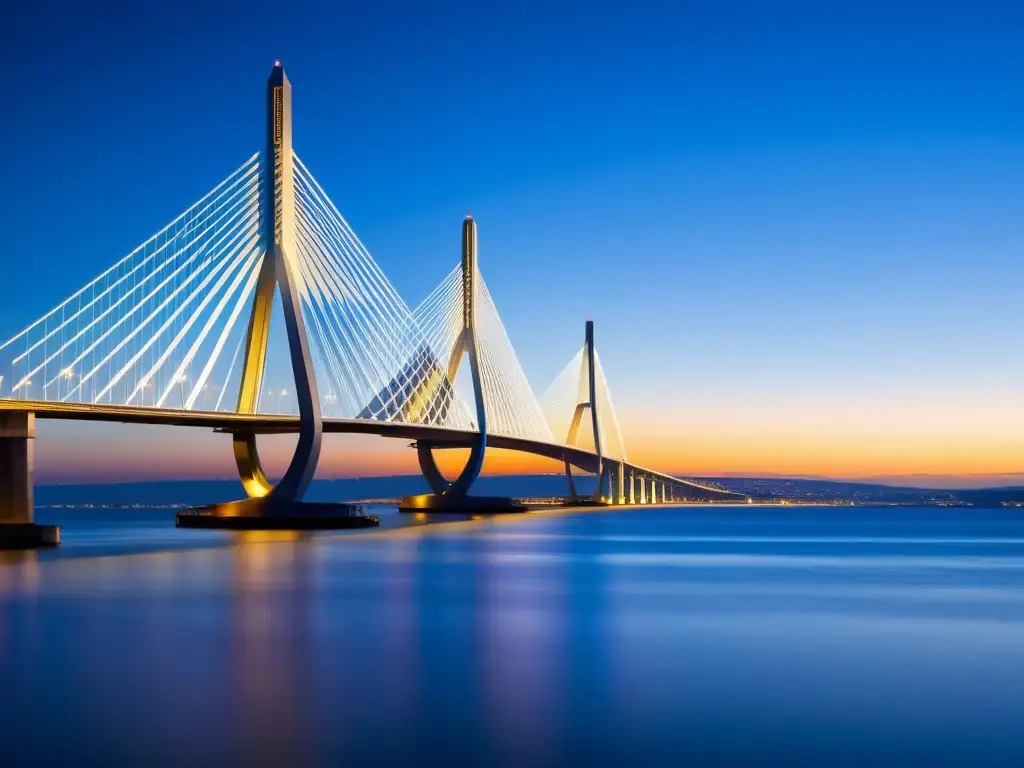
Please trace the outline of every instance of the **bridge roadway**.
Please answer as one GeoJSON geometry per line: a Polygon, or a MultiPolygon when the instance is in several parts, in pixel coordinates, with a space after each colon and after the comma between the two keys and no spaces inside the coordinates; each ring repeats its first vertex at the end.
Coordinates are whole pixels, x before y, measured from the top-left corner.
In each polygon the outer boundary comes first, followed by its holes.
{"type": "MultiPolygon", "coordinates": [[[[299,432],[299,417],[288,415],[244,414],[225,412],[195,411],[138,406],[125,406],[0,399],[0,410],[35,414],[38,419],[87,421],[205,428],[227,433],[278,434],[299,432]]],[[[323,418],[324,433],[376,435],[389,438],[421,441],[437,448],[468,448],[474,432],[442,427],[359,419],[323,418]]],[[[489,447],[533,454],[559,461],[565,461],[585,472],[596,472],[599,457],[593,452],[571,446],[489,433],[486,440],[489,447]]],[[[741,494],[679,478],[628,463],[623,465],[638,474],[673,485],[691,487],[707,492],[740,498],[741,494]]]]}

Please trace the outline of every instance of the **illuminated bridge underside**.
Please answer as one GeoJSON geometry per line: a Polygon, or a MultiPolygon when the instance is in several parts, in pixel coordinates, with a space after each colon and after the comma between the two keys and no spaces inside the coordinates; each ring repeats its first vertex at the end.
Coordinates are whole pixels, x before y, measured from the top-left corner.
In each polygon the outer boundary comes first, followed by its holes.
{"type": "MultiPolygon", "coordinates": [[[[38,419],[88,421],[204,428],[223,432],[249,434],[287,434],[299,432],[299,417],[284,415],[258,415],[119,406],[67,404],[49,402],[15,401],[0,400],[0,411],[32,412],[38,419]]],[[[413,440],[442,448],[469,448],[478,435],[472,431],[427,425],[409,424],[362,419],[338,419],[324,418],[324,433],[341,434],[365,434],[397,439],[413,440]]],[[[489,447],[526,453],[569,463],[585,472],[594,472],[599,464],[598,456],[590,451],[570,446],[522,438],[492,434],[487,437],[489,447]]],[[[627,464],[652,479],[670,484],[687,486],[724,497],[740,496],[722,489],[627,464]]]]}

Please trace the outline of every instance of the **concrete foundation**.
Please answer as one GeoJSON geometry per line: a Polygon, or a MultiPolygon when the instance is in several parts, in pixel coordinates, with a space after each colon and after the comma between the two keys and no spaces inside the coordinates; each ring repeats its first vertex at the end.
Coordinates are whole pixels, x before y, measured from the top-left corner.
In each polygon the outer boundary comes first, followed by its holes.
{"type": "Polygon", "coordinates": [[[520,500],[504,497],[489,497],[464,495],[456,496],[427,494],[403,497],[398,506],[400,512],[425,512],[484,513],[488,514],[499,513],[522,513],[527,511],[527,507],[520,500]]]}
{"type": "Polygon", "coordinates": [[[39,526],[34,523],[34,490],[33,485],[35,425],[35,417],[33,413],[13,412],[0,412],[0,548],[24,548],[59,545],[60,541],[59,529],[55,526],[39,526]]]}
{"type": "Polygon", "coordinates": [[[358,504],[295,502],[284,504],[265,497],[208,506],[179,513],[176,516],[176,527],[185,528],[236,530],[332,530],[375,527],[380,524],[377,516],[365,514],[363,506],[358,504]]]}

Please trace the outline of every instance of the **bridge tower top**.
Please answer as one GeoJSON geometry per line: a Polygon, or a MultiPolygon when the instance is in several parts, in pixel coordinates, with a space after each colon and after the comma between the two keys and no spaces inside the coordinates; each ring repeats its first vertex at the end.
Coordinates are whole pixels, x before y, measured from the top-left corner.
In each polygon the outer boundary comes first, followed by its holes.
{"type": "Polygon", "coordinates": [[[278,59],[267,81],[267,161],[264,165],[264,175],[262,193],[264,197],[261,213],[267,245],[280,245],[286,255],[293,258],[296,252],[294,171],[292,137],[291,85],[278,59]]]}
{"type": "Polygon", "coordinates": [[[471,330],[475,328],[475,282],[477,251],[477,230],[475,221],[471,215],[467,215],[463,223],[462,234],[462,266],[463,288],[463,317],[465,330],[471,330]]]}

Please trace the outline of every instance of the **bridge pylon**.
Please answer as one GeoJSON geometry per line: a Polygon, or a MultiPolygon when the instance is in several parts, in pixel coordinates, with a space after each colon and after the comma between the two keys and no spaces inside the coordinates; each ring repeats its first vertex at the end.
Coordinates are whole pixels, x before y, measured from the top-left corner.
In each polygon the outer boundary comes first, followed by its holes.
{"type": "MultiPolygon", "coordinates": [[[[611,472],[606,464],[602,451],[600,416],[597,405],[596,362],[594,340],[594,322],[588,318],[585,327],[584,364],[587,378],[586,399],[577,403],[574,410],[566,439],[566,445],[575,445],[584,415],[589,411],[593,430],[594,450],[597,457],[596,482],[592,497],[593,502],[601,502],[603,498],[614,499],[616,490],[611,472]],[[608,492],[606,497],[604,489],[607,483],[608,492]]],[[[565,459],[565,470],[572,499],[576,500],[577,496],[570,463],[565,459]]]]}
{"type": "Polygon", "coordinates": [[[488,436],[486,403],[478,347],[476,307],[478,284],[477,249],[478,239],[476,222],[470,214],[463,220],[461,260],[462,284],[462,327],[455,341],[446,370],[446,377],[453,390],[463,358],[469,359],[478,432],[470,443],[470,454],[465,466],[455,480],[450,481],[445,478],[438,467],[433,453],[434,447],[429,441],[418,441],[416,445],[419,467],[433,494],[402,498],[400,508],[405,511],[478,509],[493,511],[519,511],[526,508],[510,499],[498,497],[469,497],[467,493],[482,471],[488,436]]]}
{"type": "Polygon", "coordinates": [[[278,60],[268,78],[266,90],[266,148],[260,159],[259,237],[263,253],[254,293],[245,341],[237,408],[239,414],[257,414],[265,375],[272,309],[276,293],[280,296],[299,416],[299,437],[284,476],[274,485],[268,480],[260,460],[254,431],[233,431],[233,450],[238,473],[249,499],[177,515],[178,527],[223,528],[339,528],[377,526],[378,518],[361,514],[361,508],[342,504],[305,504],[302,499],[315,474],[322,446],[323,418],[311,351],[301,304],[302,274],[299,262],[295,162],[292,141],[291,84],[278,60]]]}
{"type": "Polygon", "coordinates": [[[246,340],[237,411],[246,414],[257,413],[265,370],[274,293],[280,292],[300,421],[299,438],[292,458],[283,478],[275,486],[269,482],[262,467],[253,433],[235,433],[233,437],[234,455],[242,483],[250,498],[264,498],[287,505],[301,500],[315,472],[321,450],[323,423],[317,385],[299,298],[299,271],[296,265],[296,207],[292,139],[291,85],[280,63],[276,62],[267,83],[267,145],[261,161],[260,231],[265,250],[251,310],[246,340]]]}
{"type": "Polygon", "coordinates": [[[468,214],[462,225],[462,328],[457,338],[447,365],[446,376],[453,389],[463,358],[468,357],[472,376],[475,410],[479,435],[470,446],[470,456],[464,469],[454,481],[447,481],[438,469],[431,444],[422,441],[417,444],[418,461],[423,475],[434,494],[440,497],[454,498],[466,495],[471,485],[478,477],[482,468],[487,440],[487,416],[482,384],[476,330],[476,283],[477,233],[476,221],[468,214]]]}

